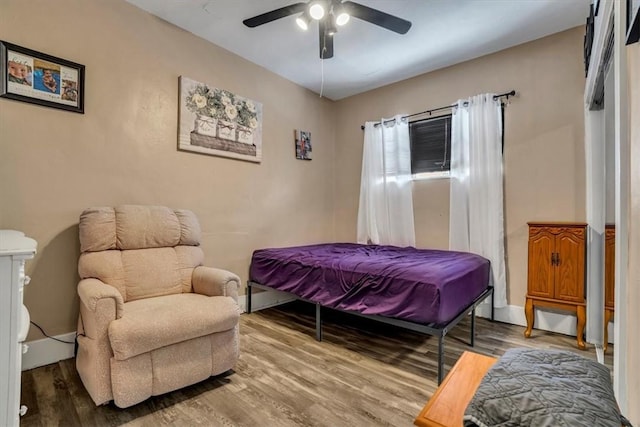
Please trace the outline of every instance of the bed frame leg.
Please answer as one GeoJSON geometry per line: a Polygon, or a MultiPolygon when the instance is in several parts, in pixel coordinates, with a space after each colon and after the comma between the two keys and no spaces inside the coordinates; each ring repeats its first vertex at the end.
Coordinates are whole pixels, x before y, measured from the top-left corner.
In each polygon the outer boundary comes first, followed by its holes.
{"type": "Polygon", "coordinates": [[[252,301],[252,287],[250,283],[251,282],[247,282],[246,299],[246,305],[245,309],[246,313],[250,314],[252,309],[251,305],[252,301]]]}
{"type": "Polygon", "coordinates": [[[316,304],[316,340],[318,341],[322,341],[322,325],[321,310],[321,306],[320,304],[316,304]]]}
{"type": "Polygon", "coordinates": [[[494,314],[494,303],[495,287],[492,291],[491,298],[491,319],[492,323],[495,319],[494,314]]]}
{"type": "Polygon", "coordinates": [[[438,385],[440,385],[443,379],[443,373],[444,365],[443,367],[444,361],[443,362],[444,354],[444,335],[442,332],[439,336],[438,341],[438,385]]]}
{"type": "Polygon", "coordinates": [[[476,324],[475,311],[475,306],[472,310],[471,315],[471,332],[470,343],[471,347],[474,347],[475,339],[475,328],[476,324]]]}

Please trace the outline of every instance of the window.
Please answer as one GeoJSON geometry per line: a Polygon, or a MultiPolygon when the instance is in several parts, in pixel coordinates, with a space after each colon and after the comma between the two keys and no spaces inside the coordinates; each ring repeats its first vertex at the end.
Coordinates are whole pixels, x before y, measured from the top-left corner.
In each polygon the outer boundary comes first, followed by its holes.
{"type": "Polygon", "coordinates": [[[452,115],[446,115],[444,116],[411,122],[409,124],[409,130],[411,149],[411,167],[414,178],[429,177],[448,176],[448,172],[450,168],[451,148],[451,125],[452,115]]]}

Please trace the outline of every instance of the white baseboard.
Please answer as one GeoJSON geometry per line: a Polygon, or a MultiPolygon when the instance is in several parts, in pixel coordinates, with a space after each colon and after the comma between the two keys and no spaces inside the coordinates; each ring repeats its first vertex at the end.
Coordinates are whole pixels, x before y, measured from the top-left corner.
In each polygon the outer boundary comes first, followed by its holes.
{"type": "MultiPolygon", "coordinates": [[[[26,342],[25,343],[28,347],[28,351],[22,357],[22,369],[23,371],[58,362],[58,361],[68,359],[74,357],[74,344],[68,344],[59,342],[49,338],[26,342]]],[[[55,338],[65,341],[74,342],[76,333],[74,332],[64,334],[55,336],[55,338]]]]}
{"type": "MultiPolygon", "coordinates": [[[[541,308],[534,309],[534,329],[543,330],[572,336],[576,336],[576,316],[574,315],[554,311],[541,308]]],[[[523,306],[509,305],[503,308],[496,308],[494,311],[494,317],[496,321],[527,327],[523,306]]],[[[490,318],[491,314],[491,307],[489,303],[483,303],[477,307],[476,314],[480,317],[490,318]]],[[[613,344],[613,322],[608,325],[609,330],[608,341],[613,344]]]]}
{"type": "MultiPolygon", "coordinates": [[[[29,346],[29,351],[22,356],[22,371],[46,365],[74,357],[74,345],[62,343],[49,338],[24,343],[29,346]]],[[[574,336],[576,335],[576,320],[575,316],[539,309],[535,309],[535,329],[539,329],[574,336]]],[[[257,311],[295,300],[291,294],[275,291],[265,291],[252,293],[252,311],[257,311]]],[[[496,308],[494,314],[495,320],[516,325],[527,326],[523,307],[512,305],[503,308],[496,308]]],[[[481,317],[490,318],[490,304],[484,303],[477,307],[476,314],[481,317]]],[[[75,338],[75,332],[54,336],[62,340],[72,342],[75,338]]],[[[246,296],[242,295],[239,299],[239,306],[244,313],[246,306],[246,296]]],[[[613,343],[613,323],[609,324],[609,342],[613,343]]]]}
{"type": "MultiPolygon", "coordinates": [[[[296,300],[296,298],[290,294],[273,290],[257,292],[252,292],[252,300],[251,306],[252,312],[271,307],[296,300]]],[[[246,295],[239,296],[239,305],[243,313],[246,312],[246,295]]]]}
{"type": "MultiPolygon", "coordinates": [[[[534,329],[538,329],[572,336],[576,336],[576,316],[560,312],[549,311],[543,308],[539,309],[537,307],[534,311],[534,329]]],[[[296,298],[287,293],[275,291],[265,291],[252,294],[252,311],[256,311],[295,300],[296,298]]],[[[507,307],[494,309],[494,314],[495,320],[502,322],[526,327],[526,319],[524,313],[524,306],[508,305],[507,307]]],[[[481,317],[490,318],[491,312],[490,303],[486,302],[478,306],[476,310],[476,314],[481,317]]],[[[609,323],[609,342],[613,344],[613,323],[609,323]]],[[[242,296],[239,302],[240,306],[245,313],[246,300],[245,296],[242,296]]]]}
{"type": "MultiPolygon", "coordinates": [[[[74,345],[59,342],[49,338],[41,339],[23,343],[28,345],[29,349],[22,357],[22,371],[27,370],[43,366],[74,357],[74,345]]],[[[262,292],[257,292],[252,295],[252,311],[256,311],[295,300],[290,294],[276,291],[266,291],[262,292]]],[[[65,341],[73,342],[75,339],[75,332],[71,332],[64,334],[55,336],[55,338],[65,341]]],[[[239,297],[239,305],[244,313],[246,305],[246,298],[244,295],[239,297]]]]}

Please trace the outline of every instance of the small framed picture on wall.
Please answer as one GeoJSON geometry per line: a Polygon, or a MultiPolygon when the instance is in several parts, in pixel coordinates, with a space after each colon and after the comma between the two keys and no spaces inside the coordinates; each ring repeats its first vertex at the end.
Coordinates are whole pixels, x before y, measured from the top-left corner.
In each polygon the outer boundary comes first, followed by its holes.
{"type": "Polygon", "coordinates": [[[301,130],[294,130],[295,142],[295,148],[296,158],[302,160],[312,160],[312,153],[311,136],[310,132],[301,130]]]}
{"type": "Polygon", "coordinates": [[[84,114],[84,84],[85,66],[80,64],[12,44],[4,41],[0,41],[0,64],[1,70],[0,97],[84,114]]]}

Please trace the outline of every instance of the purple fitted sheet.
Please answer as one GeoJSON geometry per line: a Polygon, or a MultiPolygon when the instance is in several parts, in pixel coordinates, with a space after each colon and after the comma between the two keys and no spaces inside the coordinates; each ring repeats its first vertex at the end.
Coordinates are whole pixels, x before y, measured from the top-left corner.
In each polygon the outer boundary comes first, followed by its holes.
{"type": "Polygon", "coordinates": [[[453,319],[488,287],[490,265],[488,260],[478,255],[461,252],[346,243],[335,243],[283,248],[261,249],[253,253],[250,269],[250,281],[275,289],[291,293],[299,297],[327,307],[373,315],[378,315],[406,320],[418,323],[442,325],[453,319]]]}

